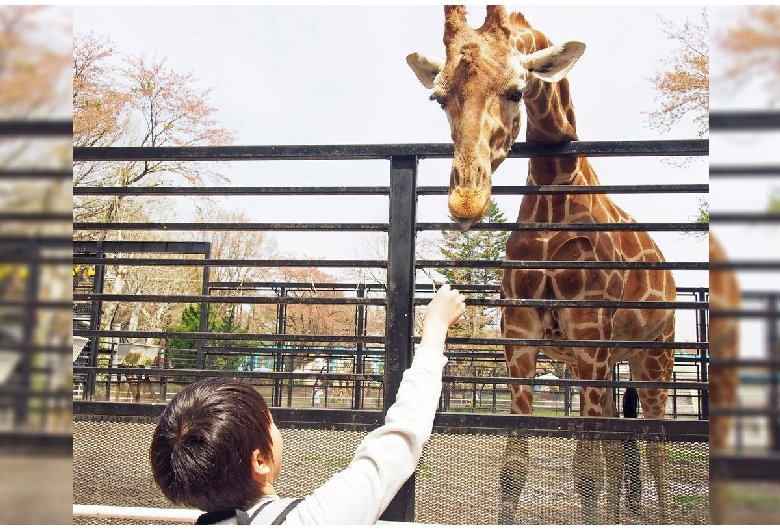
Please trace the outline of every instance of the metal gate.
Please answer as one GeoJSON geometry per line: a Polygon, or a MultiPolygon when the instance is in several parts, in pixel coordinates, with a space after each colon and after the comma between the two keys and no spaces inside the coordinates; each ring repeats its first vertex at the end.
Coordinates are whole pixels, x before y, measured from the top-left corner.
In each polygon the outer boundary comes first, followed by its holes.
{"type": "MultiPolygon", "coordinates": [[[[724,245],[730,261],[712,266],[735,271],[743,280],[750,280],[750,276],[759,276],[762,288],[741,286],[742,306],[734,310],[712,312],[713,316],[738,319],[742,334],[750,334],[759,339],[759,347],[750,351],[740,350],[736,359],[728,361],[713,360],[713,366],[717,364],[738,371],[739,385],[736,404],[711,411],[712,415],[731,418],[733,434],[727,454],[711,455],[710,470],[711,479],[729,481],[735,485],[763,496],[763,501],[754,501],[753,512],[767,511],[767,505],[773,506],[772,519],[764,521],[776,523],[780,517],[780,387],[780,343],[778,337],[778,274],[780,263],[773,254],[777,237],[772,230],[780,220],[778,213],[766,212],[764,198],[759,193],[756,197],[757,208],[746,211],[713,208],[710,219],[713,232],[738,229],[762,231],[772,243],[768,246],[748,249],[724,245]]],[[[721,138],[732,137],[740,134],[752,137],[772,138],[780,132],[780,114],[776,111],[723,111],[710,113],[710,130],[721,138]]],[[[711,164],[710,171],[713,191],[723,196],[729,185],[739,185],[745,194],[756,193],[749,185],[750,181],[773,182],[780,176],[780,165],[774,164],[739,161],[711,164]]],[[[721,150],[733,159],[742,159],[739,147],[721,150]]],[[[768,153],[769,158],[776,160],[775,153],[768,153]]]]}
{"type": "MultiPolygon", "coordinates": [[[[328,474],[346,464],[363,432],[379,424],[394,398],[404,369],[410,364],[415,340],[415,316],[433,291],[419,271],[435,268],[541,268],[545,262],[417,260],[416,239],[425,231],[458,230],[456,223],[425,223],[417,220],[418,197],[447,194],[446,186],[417,186],[420,160],[453,157],[450,144],[408,145],[137,148],[74,148],[74,161],[200,161],[389,160],[387,186],[257,187],[161,187],[139,188],[75,187],[74,196],[166,196],[253,195],[260,201],[282,196],[387,196],[387,222],[349,223],[181,223],[153,220],[146,222],[74,222],[74,230],[124,233],[125,241],[74,241],[74,265],[95,272],[74,294],[75,314],[85,316],[73,332],[89,341],[74,369],[74,461],[74,502],[78,504],[125,504],[143,499],[147,506],[165,507],[167,503],[150,489],[146,459],[137,452],[149,438],[148,428],[174,392],[192,379],[226,373],[252,381],[274,407],[274,416],[287,438],[317,440],[311,445],[300,441],[290,459],[298,459],[306,477],[290,476],[287,494],[306,494],[320,479],[305,462],[329,460],[323,471],[328,474]],[[386,232],[388,249],[384,258],[342,260],[214,258],[204,244],[193,240],[141,241],[125,235],[138,233],[187,233],[193,230],[286,232],[386,232]],[[103,304],[169,303],[201,305],[199,331],[176,332],[151,329],[105,329],[99,324],[103,304]],[[201,271],[201,288],[195,293],[160,296],[153,293],[111,294],[105,291],[105,268],[110,267],[195,267],[201,271]],[[307,283],[261,282],[237,285],[209,280],[210,269],[226,267],[350,269],[382,270],[380,282],[307,283]],[[275,329],[262,333],[221,333],[207,330],[208,307],[217,303],[273,306],[276,312],[275,329]],[[354,328],[327,334],[296,333],[285,327],[287,310],[300,304],[355,307],[354,328]],[[148,366],[128,366],[115,363],[117,345],[134,339],[151,340],[162,346],[148,366]],[[163,346],[170,340],[190,340],[195,344],[186,360],[163,346]],[[367,331],[365,318],[373,308],[384,318],[381,333],[367,331]],[[316,357],[328,358],[326,369],[302,370],[316,357]],[[110,457],[106,444],[120,450],[122,464],[110,457]],[[346,357],[350,368],[340,371],[334,366],[346,357]],[[309,448],[326,449],[326,456],[310,454],[309,448]],[[244,370],[231,362],[239,360],[254,366],[244,370]],[[317,388],[329,391],[315,402],[317,388]],[[266,364],[267,370],[254,369],[255,361],[266,364]],[[325,443],[320,436],[337,435],[325,443]],[[337,297],[337,291],[354,293],[337,297]]],[[[537,493],[554,491],[558,497],[528,508],[528,523],[571,522],[571,505],[554,514],[550,506],[561,505],[562,484],[570,485],[568,463],[572,442],[578,438],[664,440],[678,448],[680,460],[674,474],[692,482],[677,485],[677,522],[706,523],[707,423],[706,382],[707,359],[706,318],[706,287],[697,286],[679,295],[693,299],[672,303],[675,308],[698,312],[697,340],[676,342],[672,346],[697,352],[685,361],[695,367],[696,379],[660,385],[696,400],[687,418],[675,408],[676,419],[633,422],[607,418],[512,416],[499,403],[506,384],[537,381],[504,377],[501,347],[512,339],[453,338],[448,341],[448,355],[496,363],[492,374],[445,375],[445,388],[472,389],[469,412],[453,406],[453,394],[444,392],[431,441],[415,476],[408,482],[382,517],[387,520],[474,524],[493,523],[492,494],[497,491],[495,446],[514,432],[533,437],[539,456],[537,493]],[[483,508],[458,515],[445,508],[476,478],[447,464],[466,455],[485,459],[475,472],[481,473],[483,508]]],[[[705,156],[709,150],[707,140],[631,142],[580,142],[544,148],[542,155],[637,156],[705,156]]],[[[707,193],[707,184],[654,185],[631,183],[600,188],[604,193],[707,193]]],[[[497,308],[506,303],[542,305],[547,301],[498,301],[496,285],[457,285],[466,293],[493,292],[493,297],[469,296],[469,304],[497,308]]],[[[706,223],[637,223],[597,229],[626,229],[658,231],[707,230],[706,223]]],[[[494,195],[549,192],[526,186],[495,187],[494,195]]],[[[529,228],[517,223],[484,223],[473,230],[520,230],[529,228]]],[[[511,158],[525,158],[543,148],[519,143],[510,151],[511,158]]],[[[706,261],[661,264],[675,270],[708,270],[706,261]]],[[[657,386],[653,383],[617,381],[587,383],[621,389],[627,386],[657,386]]],[[[560,379],[555,385],[567,389],[583,382],[560,379]]],[[[658,512],[650,508],[638,521],[654,521],[658,512]]],[[[556,267],[583,267],[583,263],[556,263],[556,267]]]]}

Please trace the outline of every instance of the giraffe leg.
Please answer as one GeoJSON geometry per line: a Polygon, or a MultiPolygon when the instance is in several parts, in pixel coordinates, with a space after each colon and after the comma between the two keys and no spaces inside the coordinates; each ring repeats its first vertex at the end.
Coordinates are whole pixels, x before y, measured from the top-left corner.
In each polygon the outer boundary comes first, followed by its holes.
{"type": "MultiPolygon", "coordinates": [[[[601,442],[604,455],[607,490],[607,515],[609,524],[615,525],[620,523],[620,503],[623,477],[625,466],[625,459],[622,440],[605,440],[601,442]]],[[[607,416],[618,417],[617,410],[614,403],[613,393],[613,389],[607,387],[606,392],[606,400],[603,415],[607,416]]]]}
{"type": "MultiPolygon", "coordinates": [[[[674,350],[649,349],[640,351],[633,357],[628,360],[633,380],[656,381],[670,381],[674,360],[674,350]]],[[[668,449],[665,441],[648,441],[646,445],[648,466],[653,476],[658,502],[659,524],[668,524],[670,501],[669,497],[667,472],[668,464],[668,449]]],[[[638,388],[638,393],[644,418],[663,419],[666,409],[667,389],[657,388],[638,388]]],[[[666,335],[659,340],[667,341],[671,339],[671,335],[666,335]]]]}
{"type": "Polygon", "coordinates": [[[516,524],[515,516],[520,497],[527,478],[529,464],[528,455],[529,457],[528,438],[523,436],[508,436],[503,459],[503,463],[500,477],[501,497],[498,520],[498,524],[516,524]]]}
{"type": "MultiPolygon", "coordinates": [[[[601,440],[583,439],[578,441],[575,451],[574,462],[575,485],[580,496],[583,524],[599,524],[599,501],[604,485],[605,466],[609,463],[608,480],[608,494],[617,498],[608,505],[619,507],[619,496],[622,474],[622,452],[614,450],[611,444],[604,445],[601,440]],[[613,470],[615,459],[620,459],[621,467],[613,470]]],[[[573,340],[609,340],[612,335],[611,315],[609,310],[594,308],[567,308],[560,311],[560,320],[564,335],[573,340]]],[[[589,348],[571,348],[577,363],[570,366],[578,379],[584,380],[605,381],[609,379],[611,373],[610,350],[606,347],[591,347],[589,348]]],[[[614,407],[606,396],[611,390],[605,387],[590,387],[582,386],[580,392],[580,415],[600,417],[612,412],[614,407]]],[[[614,520],[617,513],[613,511],[609,517],[614,520]]],[[[596,281],[601,277],[594,275],[596,281]]]]}
{"type": "MultiPolygon", "coordinates": [[[[529,450],[527,437],[509,434],[504,452],[500,477],[500,502],[498,518],[498,524],[515,524],[516,513],[522,491],[525,485],[529,468],[529,450]]],[[[501,324],[503,337],[520,339],[531,338],[541,338],[544,333],[538,311],[532,308],[506,307],[503,311],[501,324]]],[[[518,346],[506,345],[505,352],[508,376],[519,378],[534,378],[538,352],[538,348],[526,346],[518,346]]],[[[509,385],[511,398],[510,409],[511,414],[531,415],[533,404],[533,385],[509,385]]],[[[502,287],[502,297],[508,292],[510,298],[518,298],[511,288],[512,276],[505,275],[502,287]],[[506,288],[509,280],[510,287],[506,288]]]]}
{"type": "Polygon", "coordinates": [[[599,499],[603,486],[604,461],[601,444],[598,440],[586,439],[579,439],[577,443],[573,463],[575,471],[575,488],[580,497],[582,518],[583,524],[598,524],[599,499]]]}

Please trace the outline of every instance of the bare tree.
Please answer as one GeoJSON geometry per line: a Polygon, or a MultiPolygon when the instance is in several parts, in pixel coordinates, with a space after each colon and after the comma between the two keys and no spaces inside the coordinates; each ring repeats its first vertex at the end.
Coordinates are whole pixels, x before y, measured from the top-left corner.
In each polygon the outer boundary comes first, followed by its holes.
{"type": "Polygon", "coordinates": [[[647,112],[649,127],[665,133],[690,115],[701,138],[709,131],[709,26],[706,8],[702,8],[701,16],[698,22],[685,21],[682,26],[678,26],[660,16],[658,17],[664,32],[676,45],[673,55],[662,59],[662,68],[650,80],[657,91],[657,109],[647,112]]]}
{"type": "MultiPolygon", "coordinates": [[[[74,145],[79,147],[90,146],[131,146],[148,147],[206,145],[225,145],[233,142],[233,134],[218,124],[214,116],[216,109],[208,103],[211,88],[201,88],[192,73],[182,74],[168,68],[164,59],[149,59],[144,55],[130,56],[117,52],[110,40],[90,34],[75,37],[73,55],[73,77],[74,145]]],[[[108,186],[123,187],[180,184],[201,185],[208,182],[224,182],[229,181],[212,163],[163,161],[97,162],[74,162],[74,186],[108,186]]],[[[74,201],[74,221],[94,220],[110,223],[123,217],[122,209],[137,202],[130,198],[117,196],[106,199],[99,197],[79,198],[74,201]]]]}
{"type": "Polygon", "coordinates": [[[724,31],[718,32],[713,39],[718,50],[724,52],[725,68],[717,77],[718,85],[734,92],[751,80],[763,80],[765,89],[770,105],[776,105],[780,100],[780,6],[746,6],[743,15],[736,19],[733,25],[724,31]]]}

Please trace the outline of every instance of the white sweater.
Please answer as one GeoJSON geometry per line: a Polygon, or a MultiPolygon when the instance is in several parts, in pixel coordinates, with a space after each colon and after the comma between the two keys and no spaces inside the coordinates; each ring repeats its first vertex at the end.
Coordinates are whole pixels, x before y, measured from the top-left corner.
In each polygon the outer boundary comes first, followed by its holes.
{"type": "MultiPolygon", "coordinates": [[[[296,525],[360,525],[375,524],[403,484],[415,470],[425,444],[430,436],[442,386],[442,371],[447,361],[442,351],[418,346],[410,368],[404,372],[395,403],[388,410],[384,424],[367,435],[358,447],[355,455],[348,467],[317,488],[293,509],[286,517],[285,524],[296,525]]],[[[252,524],[269,524],[271,512],[280,512],[286,503],[279,502],[279,509],[270,505],[259,514],[252,524]]],[[[247,512],[251,515],[259,505],[270,500],[267,496],[247,512]]],[[[235,524],[235,517],[222,523],[235,524]]]]}

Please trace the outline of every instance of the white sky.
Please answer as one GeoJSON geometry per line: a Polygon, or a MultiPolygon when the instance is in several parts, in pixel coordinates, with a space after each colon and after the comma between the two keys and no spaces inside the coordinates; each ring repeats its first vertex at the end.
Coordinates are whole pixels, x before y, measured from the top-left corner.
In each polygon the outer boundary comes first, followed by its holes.
{"type": "MultiPolygon", "coordinates": [[[[780,131],[739,133],[712,132],[710,161],[712,165],[753,164],[778,164],[780,160],[777,148],[780,138],[780,131]]],[[[709,199],[712,212],[765,212],[769,195],[773,189],[780,190],[780,178],[768,178],[754,179],[736,177],[727,179],[717,178],[711,180],[709,199]]],[[[756,224],[723,224],[713,223],[711,229],[720,239],[733,260],[780,260],[780,227],[756,224]]],[[[711,110],[756,110],[767,109],[770,98],[764,86],[765,79],[744,79],[742,85],[737,91],[725,89],[726,85],[718,80],[717,74],[724,68],[726,57],[715,48],[712,39],[711,62],[712,77],[711,86],[711,110]]],[[[767,326],[758,319],[746,319],[741,322],[741,356],[746,357],[768,357],[766,341],[767,326]]],[[[780,291],[780,272],[776,271],[737,271],[742,291],[780,291]]],[[[711,36],[717,36],[745,15],[746,8],[733,6],[709,7],[711,36]]],[[[760,308],[755,302],[745,302],[745,308],[760,308]]]]}
{"type": "MultiPolygon", "coordinates": [[[[92,32],[109,37],[120,52],[166,57],[171,68],[182,73],[192,71],[205,87],[214,87],[211,101],[222,124],[236,133],[238,145],[409,143],[450,143],[445,116],[407,66],[405,56],[414,51],[442,55],[442,6],[157,6],[90,6],[73,6],[75,34],[92,32]]],[[[656,15],[680,25],[687,19],[699,22],[701,6],[527,6],[522,9],[530,23],[547,34],[553,41],[580,40],[588,47],[569,75],[580,140],[695,139],[695,129],[690,122],[662,135],[647,127],[643,111],[653,110],[655,94],[649,80],[672,49],[656,15]]],[[[387,161],[364,162],[233,162],[228,169],[233,185],[387,185],[389,169],[387,161]]],[[[246,212],[255,222],[382,222],[388,220],[385,198],[337,197],[325,204],[320,198],[290,197],[286,198],[226,198],[220,206],[246,212]]],[[[708,183],[708,160],[703,156],[682,169],[657,158],[627,157],[591,160],[603,184],[708,183]]],[[[379,259],[364,251],[364,234],[275,233],[282,252],[331,259],[379,259]]],[[[692,222],[699,206],[696,195],[666,194],[644,196],[616,195],[612,198],[640,222],[692,222]]],[[[707,261],[707,239],[660,232],[655,237],[669,261],[707,261]]],[[[449,222],[445,198],[420,197],[417,205],[420,222],[449,222]]],[[[420,162],[419,185],[448,185],[449,160],[420,162]]],[[[517,185],[525,183],[526,159],[506,160],[494,176],[494,185],[517,185]]],[[[678,287],[708,286],[707,271],[675,271],[678,287]]],[[[679,310],[677,340],[695,340],[692,312],[679,310]]],[[[516,217],[520,196],[496,196],[497,202],[511,222],[516,217]]],[[[484,19],[484,6],[469,6],[471,24],[478,27],[484,19]]]]}

